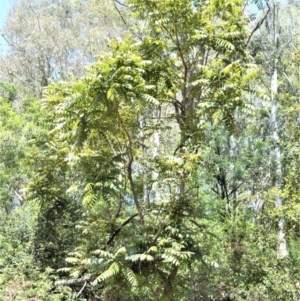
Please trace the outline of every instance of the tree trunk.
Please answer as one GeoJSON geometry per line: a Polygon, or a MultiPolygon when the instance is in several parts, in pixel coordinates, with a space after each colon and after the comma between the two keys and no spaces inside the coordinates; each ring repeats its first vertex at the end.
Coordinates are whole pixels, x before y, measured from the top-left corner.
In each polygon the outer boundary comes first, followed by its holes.
{"type": "MultiPolygon", "coordinates": [[[[273,45],[273,49],[271,49],[271,54],[274,58],[270,60],[271,66],[271,76],[270,80],[271,88],[271,101],[272,105],[271,110],[270,123],[272,138],[274,146],[273,155],[275,167],[275,178],[274,185],[278,190],[281,189],[282,183],[282,178],[281,155],[280,144],[278,130],[277,112],[278,108],[277,96],[278,94],[278,64],[280,51],[279,48],[279,20],[278,16],[279,10],[279,3],[274,1],[272,9],[273,13],[271,14],[273,18],[267,23],[273,25],[272,32],[268,26],[268,37],[270,45],[274,44],[273,45]]],[[[285,237],[284,226],[285,222],[284,219],[280,219],[278,223],[279,230],[278,233],[278,243],[277,258],[283,258],[288,256],[287,245],[285,237]]],[[[276,208],[282,206],[282,201],[279,195],[277,193],[275,204],[276,208]]]]}

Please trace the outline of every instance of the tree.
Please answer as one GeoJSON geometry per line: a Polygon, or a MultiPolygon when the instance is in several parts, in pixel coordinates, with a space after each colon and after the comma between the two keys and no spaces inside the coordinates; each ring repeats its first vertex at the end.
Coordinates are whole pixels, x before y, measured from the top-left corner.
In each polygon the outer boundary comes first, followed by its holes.
{"type": "Polygon", "coordinates": [[[89,63],[94,62],[96,56],[100,50],[107,49],[106,38],[121,38],[125,32],[124,23],[120,20],[118,12],[114,8],[112,0],[101,1],[101,8],[97,0],[83,0],[79,1],[63,0],[52,1],[44,0],[37,0],[27,1],[19,0],[14,2],[8,13],[5,24],[2,29],[2,36],[7,44],[1,59],[2,80],[11,80],[25,89],[25,93],[31,93],[41,99],[43,88],[54,80],[68,79],[73,76],[81,76],[89,63]]]}
{"type": "MultiPolygon", "coordinates": [[[[38,43],[36,48],[30,48],[24,40],[24,49],[37,49],[42,56],[51,52],[51,62],[57,62],[50,80],[44,85],[43,100],[20,96],[28,92],[37,93],[44,84],[36,83],[29,88],[5,83],[1,84],[1,182],[0,197],[3,214],[1,219],[0,243],[0,293],[8,298],[41,298],[47,300],[63,300],[72,296],[84,300],[203,300],[207,301],[298,300],[299,232],[299,167],[298,93],[299,79],[298,1],[282,4],[280,14],[272,9],[279,3],[255,1],[264,12],[251,31],[247,30],[250,20],[245,14],[244,2],[237,0],[225,1],[171,0],[162,2],[133,0],[112,3],[123,23],[128,25],[130,34],[122,40],[110,39],[95,61],[85,45],[76,48],[81,37],[77,36],[81,8],[96,4],[92,1],[61,1],[62,6],[42,0],[24,4],[34,17],[27,24],[42,24],[40,33],[52,32],[46,21],[51,14],[50,7],[59,15],[61,33],[65,30],[76,35],[72,48],[72,57],[56,60],[60,55],[60,48],[54,54],[45,40],[46,50],[38,43]],[[86,70],[73,68],[77,53],[78,48],[91,64],[86,70]],[[285,235],[284,240],[289,246],[289,256],[281,256],[278,250],[278,230],[285,235]],[[276,44],[270,32],[280,33],[276,44]],[[71,18],[66,18],[66,7],[71,9],[71,18]],[[284,228],[278,228],[278,220],[284,220],[284,228]],[[20,201],[15,207],[10,201],[16,199],[20,201]],[[78,76],[70,78],[72,68],[78,76]],[[283,201],[279,206],[274,206],[275,200],[283,201]],[[55,73],[63,69],[69,72],[55,73]]],[[[41,76],[40,68],[32,67],[32,78],[41,76]]]]}
{"type": "Polygon", "coordinates": [[[1,116],[0,121],[1,129],[0,134],[1,140],[0,147],[1,159],[0,163],[1,169],[0,175],[1,187],[0,191],[1,199],[1,210],[4,209],[7,214],[13,209],[23,204],[25,200],[24,190],[30,174],[23,164],[26,160],[26,153],[28,149],[28,145],[27,140],[31,139],[34,134],[32,133],[39,131],[37,124],[39,119],[38,115],[39,109],[37,103],[31,99],[31,104],[26,107],[28,111],[21,114],[23,106],[25,102],[19,104],[19,108],[14,107],[13,103],[17,94],[17,89],[14,85],[6,83],[0,83],[1,88],[0,105],[1,116]]]}
{"type": "MultiPolygon", "coordinates": [[[[282,202],[281,191],[284,190],[285,183],[284,178],[285,166],[282,165],[282,161],[285,156],[284,141],[286,126],[284,108],[286,104],[282,100],[289,95],[294,95],[295,91],[293,81],[293,76],[287,68],[286,56],[292,55],[290,49],[296,50],[298,41],[297,36],[299,32],[297,23],[294,14],[296,10],[296,4],[284,5],[279,2],[274,1],[270,3],[266,1],[265,13],[265,27],[261,27],[256,33],[252,44],[254,56],[258,64],[261,64],[263,72],[263,84],[267,83],[269,76],[269,89],[266,90],[266,94],[270,96],[271,103],[269,117],[269,127],[268,131],[269,139],[273,149],[270,153],[271,163],[270,182],[277,192],[275,206],[278,208],[282,207],[282,202]]],[[[288,256],[288,251],[284,228],[285,220],[282,215],[279,215],[279,221],[278,225],[279,229],[278,236],[279,241],[278,252],[278,257],[281,258],[288,256]]]]}
{"type": "MultiPolygon", "coordinates": [[[[128,38],[125,42],[113,44],[113,51],[100,57],[81,80],[59,83],[48,88],[44,103],[51,125],[48,141],[39,155],[43,167],[37,170],[32,182],[33,192],[47,206],[55,199],[71,199],[82,204],[86,217],[78,226],[83,230],[77,250],[66,260],[76,265],[73,276],[86,275],[102,293],[105,300],[115,299],[121,294],[131,299],[137,294],[153,300],[187,298],[189,291],[189,267],[193,257],[199,268],[207,268],[207,262],[203,261],[203,256],[208,255],[211,245],[206,243],[207,229],[200,219],[208,219],[201,204],[202,190],[196,180],[201,169],[201,140],[205,134],[205,128],[211,124],[217,129],[219,125],[229,129],[234,128],[235,112],[246,107],[242,92],[247,90],[256,73],[247,63],[247,56],[243,49],[246,36],[245,26],[247,21],[243,15],[242,7],[239,1],[204,3],[198,1],[174,0],[166,2],[149,1],[143,4],[139,1],[130,1],[128,5],[149,29],[149,35],[137,43],[128,38]],[[159,130],[161,140],[159,156],[152,157],[151,153],[153,136],[159,130]],[[160,200],[153,197],[155,192],[150,186],[158,182],[160,200]],[[146,183],[150,201],[143,202],[146,183]],[[197,235],[198,228],[203,229],[204,236],[197,235]],[[128,289],[127,293],[119,290],[124,284],[128,289]],[[201,245],[207,245],[207,251],[203,250],[201,245]],[[157,172],[154,179],[151,170],[157,172]],[[134,238],[129,232],[134,231],[134,238]]],[[[80,277],[77,283],[83,283],[80,277]]]]}

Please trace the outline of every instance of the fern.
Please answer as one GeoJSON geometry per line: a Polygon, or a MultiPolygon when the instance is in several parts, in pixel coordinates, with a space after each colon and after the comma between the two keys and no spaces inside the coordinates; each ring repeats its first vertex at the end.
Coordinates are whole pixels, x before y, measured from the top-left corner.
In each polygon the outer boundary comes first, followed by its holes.
{"type": "Polygon", "coordinates": [[[158,253],[158,247],[156,246],[151,246],[147,251],[147,253],[154,253],[154,254],[158,253]]]}
{"type": "Polygon", "coordinates": [[[138,285],[138,281],[136,276],[133,271],[129,268],[125,266],[122,266],[122,272],[124,276],[127,281],[131,286],[132,287],[137,287],[138,285]]]}
{"type": "Polygon", "coordinates": [[[84,195],[83,200],[83,205],[88,207],[89,208],[90,208],[94,207],[97,200],[98,199],[97,194],[92,191],[89,191],[84,195]]]}
{"type": "Polygon", "coordinates": [[[159,103],[157,99],[152,96],[148,94],[141,94],[141,99],[145,100],[146,102],[151,104],[152,105],[159,105],[159,103]]]}
{"type": "Polygon", "coordinates": [[[73,257],[68,257],[64,260],[66,260],[66,262],[74,264],[79,263],[80,263],[81,260],[79,258],[73,257]]]}
{"type": "Polygon", "coordinates": [[[122,257],[124,257],[126,254],[126,249],[127,248],[123,247],[119,249],[118,249],[115,254],[113,258],[116,259],[122,257]]]}
{"type": "Polygon", "coordinates": [[[120,270],[120,266],[119,263],[115,262],[114,262],[109,266],[110,267],[106,270],[95,279],[92,284],[95,285],[98,283],[103,282],[119,274],[120,270]]]}
{"type": "Polygon", "coordinates": [[[98,257],[109,259],[113,259],[114,257],[112,254],[106,251],[102,250],[98,249],[100,250],[97,250],[93,252],[94,254],[100,256],[98,257]]]}
{"type": "Polygon", "coordinates": [[[127,258],[133,262],[144,261],[154,261],[154,257],[148,254],[135,254],[130,256],[127,258]]]}

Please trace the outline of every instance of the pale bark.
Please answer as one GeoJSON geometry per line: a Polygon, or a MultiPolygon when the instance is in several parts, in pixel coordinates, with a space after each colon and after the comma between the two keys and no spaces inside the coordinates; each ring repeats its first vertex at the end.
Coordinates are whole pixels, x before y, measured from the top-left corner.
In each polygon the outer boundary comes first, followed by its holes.
{"type": "Polygon", "coordinates": [[[144,160],[142,168],[143,180],[143,202],[144,204],[148,204],[149,202],[149,198],[148,179],[148,169],[147,165],[145,161],[147,156],[147,148],[145,144],[144,130],[143,129],[146,125],[146,121],[144,117],[140,122],[141,133],[142,149],[143,158],[144,160]]]}
{"type": "MultiPolygon", "coordinates": [[[[153,141],[152,156],[153,158],[157,158],[159,156],[160,140],[161,133],[159,129],[156,129],[153,134],[153,138],[152,136],[153,141]]],[[[153,187],[153,197],[155,203],[161,199],[158,182],[159,173],[154,170],[153,170],[152,174],[153,184],[152,189],[153,187]]],[[[160,121],[160,110],[155,110],[153,116],[155,118],[157,118],[157,123],[161,122],[160,121]]]]}
{"type": "Polygon", "coordinates": [[[74,279],[59,280],[54,282],[54,285],[57,286],[73,286],[80,285],[94,281],[96,279],[97,275],[93,274],[95,275],[88,275],[80,278],[74,279]]]}
{"type": "MultiPolygon", "coordinates": [[[[280,143],[279,139],[277,115],[278,107],[278,65],[280,52],[279,45],[279,2],[274,2],[272,9],[272,20],[270,17],[268,21],[269,27],[267,28],[268,32],[268,38],[270,45],[273,45],[273,49],[271,49],[271,55],[274,58],[270,60],[271,66],[271,76],[270,80],[271,90],[271,101],[272,105],[271,108],[270,123],[274,147],[273,154],[275,166],[275,187],[280,191],[282,184],[282,177],[281,156],[280,143]]],[[[278,225],[279,229],[278,234],[278,241],[277,258],[283,258],[288,256],[287,242],[286,243],[284,226],[285,222],[283,218],[279,220],[278,225]]],[[[279,194],[276,195],[275,205],[277,208],[282,206],[282,201],[279,194]]]]}
{"type": "MultiPolygon", "coordinates": [[[[159,176],[158,172],[156,172],[155,169],[152,173],[152,177],[154,181],[153,186],[154,201],[156,202],[160,200],[160,194],[159,190],[158,181],[157,180],[159,176]]],[[[153,137],[153,150],[152,154],[153,158],[156,158],[159,154],[160,138],[160,134],[158,130],[154,132],[153,137]]]]}

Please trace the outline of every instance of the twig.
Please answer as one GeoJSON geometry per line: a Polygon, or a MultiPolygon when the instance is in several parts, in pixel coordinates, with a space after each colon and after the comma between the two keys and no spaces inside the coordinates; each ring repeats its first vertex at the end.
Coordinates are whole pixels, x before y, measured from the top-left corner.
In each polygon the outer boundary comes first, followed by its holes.
{"type": "Polygon", "coordinates": [[[82,292],[86,286],[87,283],[86,280],[82,288],[78,293],[77,295],[76,293],[76,298],[79,297],[79,296],[82,292]]]}

